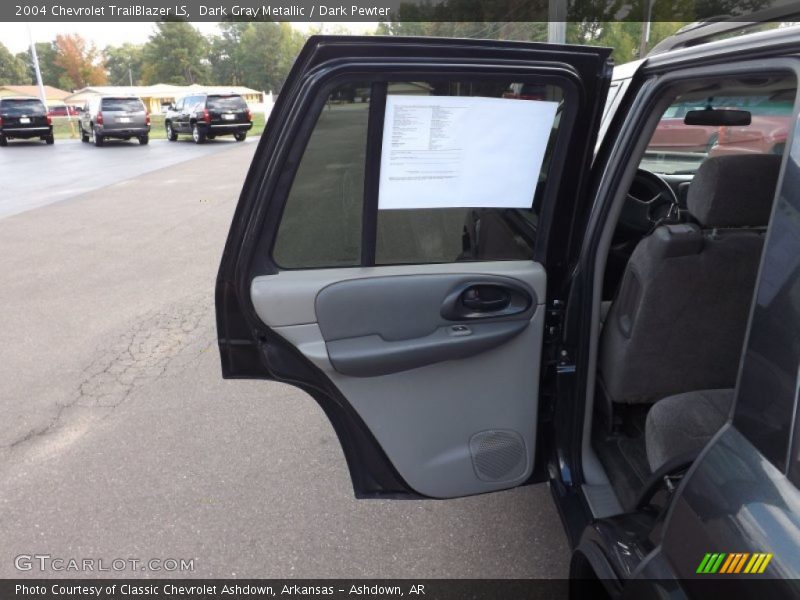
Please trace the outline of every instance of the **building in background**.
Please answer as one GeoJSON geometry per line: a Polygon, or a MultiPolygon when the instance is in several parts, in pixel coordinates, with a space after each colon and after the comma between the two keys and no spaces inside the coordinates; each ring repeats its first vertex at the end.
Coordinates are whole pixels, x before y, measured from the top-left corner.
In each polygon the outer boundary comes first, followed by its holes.
{"type": "Polygon", "coordinates": [[[166,84],[157,84],[148,86],[89,86],[76,91],[69,95],[63,100],[66,104],[81,106],[92,97],[109,95],[134,96],[141,98],[150,112],[156,114],[165,112],[167,106],[179,98],[194,93],[234,93],[242,95],[252,108],[257,109],[264,106],[264,94],[260,91],[242,86],[204,86],[196,84],[188,86],[182,86],[166,84]]]}
{"type": "MultiPolygon", "coordinates": [[[[40,98],[40,91],[38,85],[2,85],[0,88],[0,96],[28,96],[36,98],[40,98]]],[[[44,85],[44,91],[47,105],[51,108],[58,106],[63,106],[67,97],[71,95],[71,92],[50,86],[44,85]]]]}

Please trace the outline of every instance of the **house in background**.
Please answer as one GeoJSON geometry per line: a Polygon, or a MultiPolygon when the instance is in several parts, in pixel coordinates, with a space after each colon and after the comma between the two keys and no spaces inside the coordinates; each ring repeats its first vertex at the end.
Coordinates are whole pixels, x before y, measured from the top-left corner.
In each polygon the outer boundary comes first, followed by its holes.
{"type": "Polygon", "coordinates": [[[242,95],[251,107],[264,106],[264,93],[242,86],[204,86],[196,84],[188,86],[181,86],[166,84],[156,84],[148,86],[91,86],[80,89],[67,96],[64,100],[67,104],[81,106],[92,97],[110,95],[135,96],[141,98],[148,110],[154,114],[165,112],[167,106],[179,98],[194,93],[234,93],[242,95]]]}
{"type": "MultiPolygon", "coordinates": [[[[2,85],[0,88],[0,97],[5,96],[28,96],[38,98],[40,97],[40,91],[38,85],[2,85]]],[[[47,105],[51,107],[65,104],[65,98],[71,95],[71,92],[50,86],[45,85],[44,89],[47,105]]]]}

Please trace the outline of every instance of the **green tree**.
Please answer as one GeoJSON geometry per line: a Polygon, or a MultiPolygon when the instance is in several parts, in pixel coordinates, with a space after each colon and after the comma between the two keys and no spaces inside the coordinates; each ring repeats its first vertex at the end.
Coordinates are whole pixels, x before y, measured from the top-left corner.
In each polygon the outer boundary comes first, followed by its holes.
{"type": "Polygon", "coordinates": [[[208,59],[209,42],[193,25],[183,21],[156,22],[154,32],[150,37],[143,50],[143,65],[141,74],[142,84],[166,83],[180,85],[188,85],[196,83],[208,83],[211,73],[210,63],[208,59]]]}
{"type": "Polygon", "coordinates": [[[243,85],[244,80],[243,65],[244,60],[242,46],[242,35],[249,26],[249,22],[222,22],[218,24],[222,34],[211,37],[210,42],[209,58],[214,82],[218,84],[243,85]]]}
{"type": "MultiPolygon", "coordinates": [[[[633,22],[620,21],[616,22],[595,22],[569,23],[567,27],[567,43],[610,47],[614,50],[612,56],[616,64],[620,64],[641,58],[639,54],[641,37],[644,32],[641,22],[633,22]]],[[[684,22],[652,22],[647,46],[647,50],[651,49],[659,42],[673,34],[687,23],[684,22]]]]}
{"type": "MultiPolygon", "coordinates": [[[[56,62],[57,54],[54,43],[50,42],[35,44],[43,84],[58,87],[65,72],[56,62]]],[[[36,77],[30,50],[30,49],[17,54],[17,58],[23,61],[27,70],[27,84],[36,84],[36,77]]]]}
{"type": "Polygon", "coordinates": [[[245,85],[260,90],[278,92],[283,84],[296,57],[305,42],[305,37],[287,23],[261,22],[251,22],[243,31],[241,37],[241,58],[242,80],[245,85]]]}
{"type": "Polygon", "coordinates": [[[25,63],[19,58],[13,55],[1,41],[0,43],[0,85],[18,85],[28,83],[27,79],[27,71],[25,63]]]}
{"type": "Polygon", "coordinates": [[[125,43],[120,46],[109,46],[104,49],[105,65],[108,75],[108,81],[109,85],[125,86],[131,84],[131,79],[134,85],[138,85],[141,79],[144,60],[144,46],[130,43],[125,43]]]}
{"type": "Polygon", "coordinates": [[[547,23],[541,22],[444,22],[430,22],[394,21],[379,23],[377,31],[378,35],[389,35],[451,37],[533,41],[547,41],[547,23]]]}

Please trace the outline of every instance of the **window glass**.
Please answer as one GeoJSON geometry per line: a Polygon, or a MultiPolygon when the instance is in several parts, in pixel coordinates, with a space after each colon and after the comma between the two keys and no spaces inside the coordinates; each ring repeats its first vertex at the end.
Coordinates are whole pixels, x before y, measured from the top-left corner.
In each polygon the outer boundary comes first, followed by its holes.
{"type": "Polygon", "coordinates": [[[360,264],[363,197],[370,87],[368,83],[345,86],[334,91],[320,114],[299,166],[287,200],[272,256],[280,266],[287,268],[306,268],[340,266],[354,266],[360,264]]]}
{"type": "Polygon", "coordinates": [[[797,409],[800,355],[800,222],[800,184],[800,124],[795,122],[789,157],[784,166],[781,185],[776,195],[774,210],[764,247],[761,268],[754,298],[748,333],[741,362],[734,419],[734,425],[759,451],[781,471],[787,471],[795,485],[800,485],[800,413],[797,409]]]}
{"type": "Polygon", "coordinates": [[[140,112],[144,110],[142,102],[137,98],[102,98],[102,110],[110,111],[129,112],[140,112]]]}
{"type": "MultiPolygon", "coordinates": [[[[516,260],[532,258],[539,208],[531,197],[531,206],[525,209],[513,208],[441,208],[406,210],[379,210],[376,252],[376,264],[439,263],[475,260],[516,260]]],[[[496,82],[439,82],[389,83],[388,94],[399,93],[420,96],[475,96],[525,101],[561,102],[562,96],[560,88],[543,84],[496,82]]],[[[550,154],[546,154],[535,191],[537,197],[542,194],[550,154]]],[[[558,119],[549,133],[548,151],[552,151],[558,119]]],[[[493,198],[487,197],[487,205],[493,198]]]]}
{"type": "Polygon", "coordinates": [[[208,96],[207,108],[215,110],[242,110],[247,108],[246,103],[242,97],[237,95],[231,95],[229,96],[208,96]]]}
{"type": "Polygon", "coordinates": [[[193,110],[198,103],[203,99],[197,96],[190,96],[185,98],[183,108],[187,110],[193,110]]]}
{"type": "Polygon", "coordinates": [[[2,101],[2,111],[5,115],[12,116],[29,115],[38,116],[42,116],[46,114],[46,110],[41,101],[35,99],[27,100],[28,99],[12,100],[7,99],[2,101]]]}
{"type": "Polygon", "coordinates": [[[657,126],[641,164],[641,168],[660,174],[677,175],[693,175],[707,157],[739,154],[768,153],[783,154],[791,122],[795,93],[795,89],[780,89],[769,93],[728,90],[722,89],[717,95],[707,98],[679,98],[667,108],[657,126]],[[691,125],[684,122],[687,112],[709,108],[716,109],[731,109],[747,111],[751,114],[751,123],[747,125],[719,126],[713,125],[691,125]]]}
{"type": "MultiPolygon", "coordinates": [[[[529,201],[524,208],[496,208],[498,197],[491,189],[502,189],[502,182],[486,181],[486,205],[467,208],[426,208],[379,210],[377,216],[375,265],[434,263],[479,260],[509,260],[530,259],[533,255],[540,204],[560,116],[563,94],[561,88],[545,83],[497,81],[395,81],[386,84],[386,96],[457,97],[476,97],[502,99],[509,101],[550,103],[557,115],[542,126],[544,157],[537,180],[535,164],[526,157],[521,160],[531,167],[529,201]]],[[[283,269],[361,265],[362,223],[365,188],[364,183],[371,86],[369,81],[344,85],[334,90],[320,114],[301,160],[285,206],[272,256],[283,269]]],[[[514,152],[512,141],[504,139],[506,146],[497,143],[493,152],[514,152]]],[[[381,146],[369,151],[381,154],[381,146]]],[[[486,131],[485,137],[490,138],[492,131],[486,131]]],[[[509,160],[521,159],[511,154],[509,160]]]]}

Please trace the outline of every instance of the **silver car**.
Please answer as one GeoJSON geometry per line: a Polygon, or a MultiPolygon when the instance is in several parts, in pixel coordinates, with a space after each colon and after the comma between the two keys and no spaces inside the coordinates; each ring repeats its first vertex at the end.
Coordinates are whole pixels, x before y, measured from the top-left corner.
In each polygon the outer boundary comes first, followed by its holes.
{"type": "Polygon", "coordinates": [[[136,137],[141,145],[149,143],[150,117],[141,99],[135,96],[99,96],[89,100],[86,104],[79,120],[80,135],[82,141],[87,143],[91,141],[96,146],[102,146],[106,138],[113,138],[127,140],[136,137]]]}

